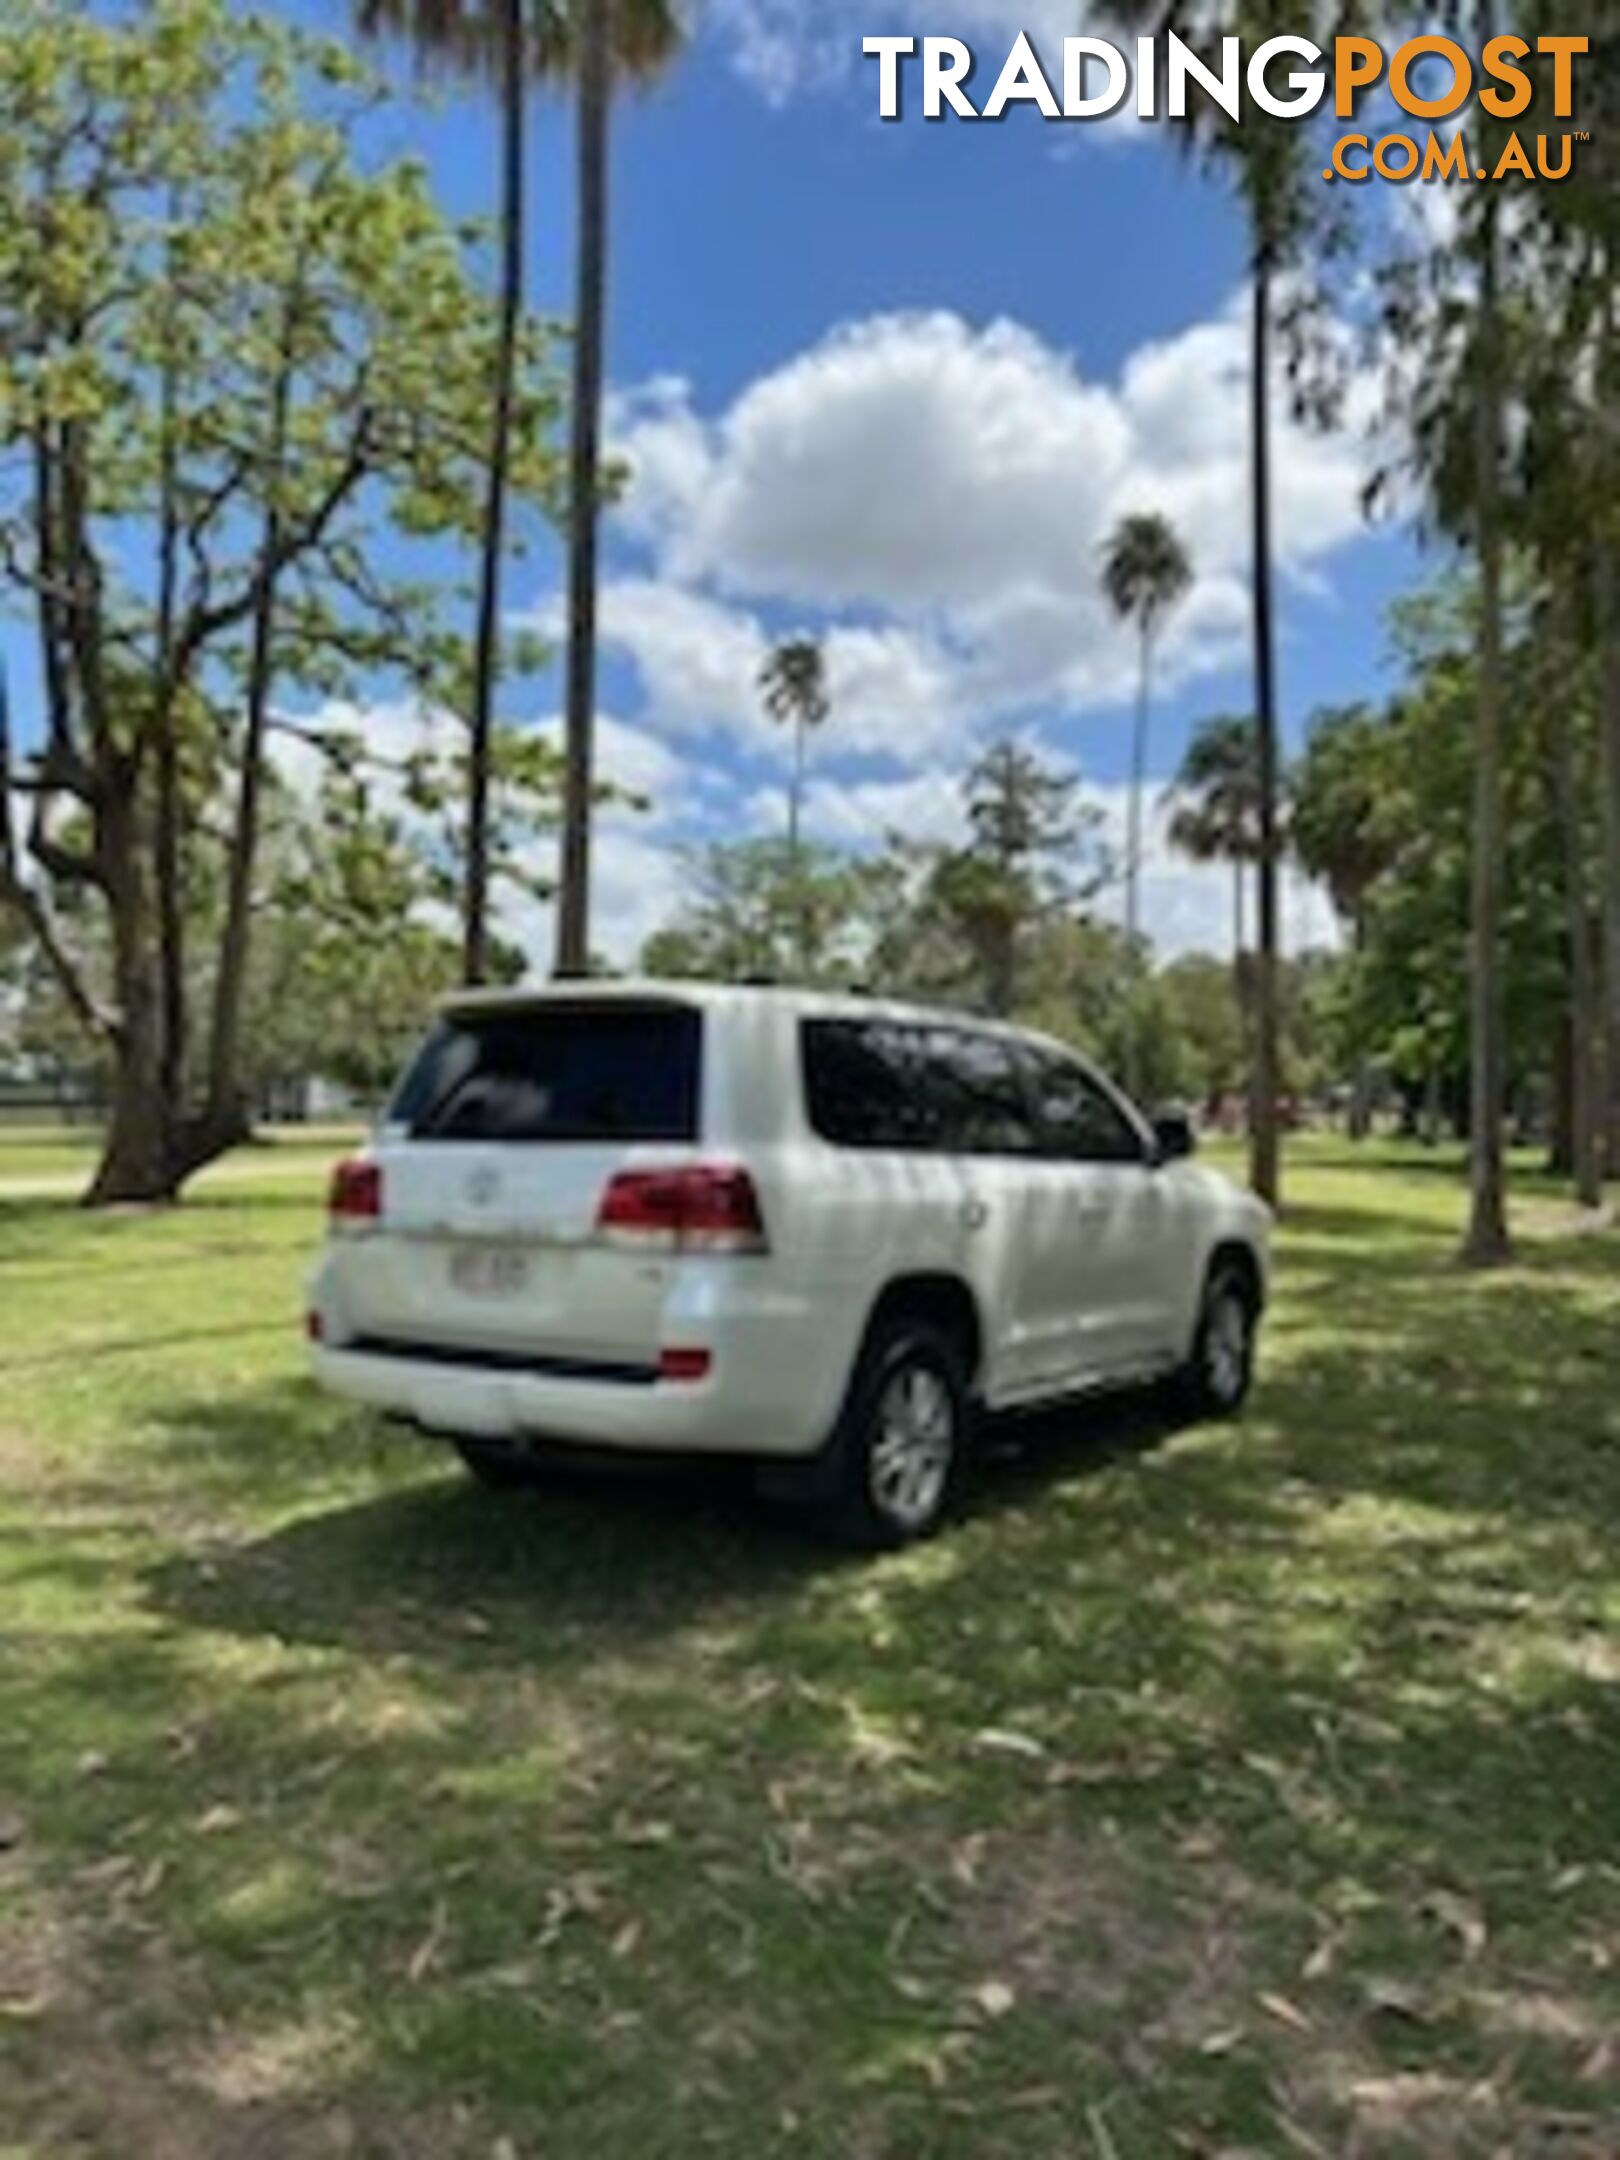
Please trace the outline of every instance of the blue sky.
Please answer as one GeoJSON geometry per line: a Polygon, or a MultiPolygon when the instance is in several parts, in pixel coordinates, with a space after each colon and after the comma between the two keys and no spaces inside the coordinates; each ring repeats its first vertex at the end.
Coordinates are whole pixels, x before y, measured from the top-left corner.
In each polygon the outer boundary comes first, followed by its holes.
{"type": "MultiPolygon", "coordinates": [[[[1043,0],[961,0],[929,11],[723,0],[668,83],[621,108],[617,138],[611,374],[620,396],[618,437],[638,478],[610,534],[603,706],[621,725],[620,756],[653,786],[661,814],[622,840],[622,871],[606,909],[638,927],[668,897],[667,845],[712,833],[769,828],[780,787],[778,749],[749,711],[757,640],[792,627],[864,638],[846,714],[818,749],[812,819],[829,838],[875,845],[890,824],[948,826],[955,775],[981,736],[1005,725],[1036,734],[1115,801],[1128,761],[1128,655],[1087,594],[1075,594],[1073,650],[1021,668],[1016,650],[1056,638],[1062,573],[1049,548],[1027,562],[1001,544],[1020,507],[990,444],[943,459],[958,488],[929,495],[929,439],[896,440],[929,372],[961,380],[979,428],[994,431],[999,392],[1008,432],[1054,427],[1061,481],[1031,490],[1031,527],[1073,499],[1075,583],[1091,582],[1095,531],[1117,503],[1154,504],[1154,460],[1085,455],[1083,403],[1112,397],[1153,351],[1171,382],[1136,422],[1148,452],[1163,399],[1172,399],[1196,438],[1199,385],[1242,365],[1243,228],[1221,186],[1197,173],[1159,127],[1052,128],[1025,112],[996,127],[878,121],[875,65],[860,56],[861,33],[887,27],[963,31],[991,70],[1043,0]],[[934,537],[951,517],[984,529],[983,561],[934,537]],[[928,499],[913,533],[892,502],[913,492],[928,499]],[[1051,584],[1026,626],[1014,588],[1051,584]],[[874,502],[865,428],[886,443],[874,502]],[[666,457],[691,466],[680,485],[657,485],[666,457]],[[1010,334],[1024,342],[1021,362],[991,349],[1010,334]],[[809,463],[822,474],[813,501],[799,501],[809,463]],[[648,423],[644,386],[666,384],[648,423]]],[[[1283,538],[1282,676],[1286,727],[1297,742],[1314,708],[1382,688],[1385,604],[1413,573],[1401,538],[1363,531],[1353,500],[1368,459],[1358,445],[1286,436],[1278,454],[1283,538]]],[[[1241,580],[1247,545],[1240,445],[1231,444],[1194,491],[1191,541],[1206,585],[1173,638],[1155,731],[1154,772],[1167,778],[1198,718],[1250,702],[1241,580]]],[[[571,157],[566,111],[536,101],[534,291],[542,306],[568,309],[571,157]]],[[[412,125],[450,200],[470,209],[486,201],[492,144],[476,97],[412,125]]],[[[1147,911],[1167,944],[1220,942],[1225,893],[1164,860],[1147,911]]],[[[1211,398],[1211,432],[1229,438],[1242,382],[1211,398]]],[[[951,391],[942,387],[936,425],[947,448],[951,391]]],[[[556,619],[543,561],[539,618],[556,619]]]]}
{"type": "MultiPolygon", "coordinates": [[[[691,48],[667,83],[619,108],[614,186],[611,430],[634,478],[607,536],[603,702],[608,767],[651,791],[655,811],[603,835],[600,941],[622,958],[678,897],[680,846],[779,824],[784,746],[758,714],[754,678],[766,641],[792,628],[828,636],[837,712],[817,750],[809,822],[827,838],[872,847],[888,829],[949,831],[960,772],[989,733],[1014,728],[1075,762],[1115,817],[1128,755],[1131,648],[1102,611],[1094,574],[1102,536],[1123,508],[1163,508],[1184,531],[1200,580],[1168,639],[1151,764],[1164,781],[1200,716],[1247,708],[1243,234],[1222,186],[1189,168],[1162,126],[1051,127],[1026,110],[999,126],[879,122],[875,64],[859,56],[863,31],[961,30],[994,72],[1019,26],[1074,22],[1066,0],[710,0],[691,48]]],[[[1325,441],[1286,427],[1277,446],[1285,728],[1297,743],[1314,708],[1383,688],[1384,606],[1414,573],[1407,541],[1363,529],[1356,502],[1369,457],[1356,434],[1325,441]]],[[[396,108],[377,143],[425,155],[448,207],[484,211],[494,182],[494,121],[482,95],[441,95],[435,109],[396,108]]],[[[567,313],[571,289],[571,145],[565,108],[535,100],[531,297],[544,311],[567,313]]],[[[1159,852],[1146,917],[1168,949],[1223,943],[1226,887],[1159,852]]],[[[554,623],[560,566],[548,543],[515,572],[512,610],[554,623]]],[[[525,687],[525,718],[555,725],[556,682],[525,687]]],[[[1321,912],[1300,901],[1299,935],[1321,930],[1321,912]]],[[[408,718],[380,707],[367,724],[401,730],[408,718]]]]}

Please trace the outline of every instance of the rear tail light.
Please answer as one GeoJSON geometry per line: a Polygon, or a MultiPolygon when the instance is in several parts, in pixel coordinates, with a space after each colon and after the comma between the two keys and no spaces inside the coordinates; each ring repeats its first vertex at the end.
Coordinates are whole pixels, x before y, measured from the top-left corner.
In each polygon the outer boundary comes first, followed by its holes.
{"type": "Polygon", "coordinates": [[[690,1165],[671,1169],[619,1172],[609,1183],[598,1211],[597,1231],[615,1241],[672,1251],[759,1254],[768,1250],[768,1240],[756,1188],[747,1170],[728,1166],[690,1165]]]}
{"type": "Polygon", "coordinates": [[[699,1383],[707,1378],[712,1368],[712,1353],[706,1348],[674,1347],[661,1351],[659,1366],[660,1378],[665,1382],[685,1384],[699,1383]]]}
{"type": "Polygon", "coordinates": [[[332,1174],[329,1198],[329,1216],[334,1225],[360,1225],[374,1223],[381,1219],[383,1198],[382,1171],[377,1163],[364,1159],[352,1158],[338,1163],[332,1174]]]}
{"type": "Polygon", "coordinates": [[[325,1334],[324,1316],[317,1310],[311,1308],[306,1314],[305,1328],[307,1340],[313,1345],[319,1345],[324,1342],[325,1334]]]}

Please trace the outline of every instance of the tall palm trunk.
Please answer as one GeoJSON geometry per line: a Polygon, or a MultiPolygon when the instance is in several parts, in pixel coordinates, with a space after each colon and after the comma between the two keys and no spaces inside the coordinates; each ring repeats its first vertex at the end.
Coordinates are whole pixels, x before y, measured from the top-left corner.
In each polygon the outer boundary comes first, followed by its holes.
{"type": "Polygon", "coordinates": [[[489,954],[489,816],[494,709],[500,673],[502,572],[506,533],[519,332],[524,297],[526,226],[526,63],[525,0],[504,0],[502,31],[502,133],[501,290],[469,738],[463,970],[466,983],[477,986],[487,979],[489,954]]]}
{"type": "Polygon", "coordinates": [[[1603,981],[1604,1111],[1606,1168],[1609,1179],[1620,1182],[1620,568],[1613,545],[1605,542],[1599,549],[1600,615],[1603,650],[1600,732],[1601,812],[1601,944],[1603,981]]]}
{"type": "Polygon", "coordinates": [[[1234,886],[1233,901],[1233,955],[1235,976],[1241,988],[1242,965],[1246,938],[1245,865],[1241,855],[1233,859],[1234,886]]]}
{"type": "Polygon", "coordinates": [[[1498,219],[1494,203],[1484,208],[1475,398],[1475,487],[1480,594],[1474,775],[1470,974],[1470,1217],[1461,1257],[1476,1267],[1498,1264],[1509,1256],[1504,1139],[1505,1033],[1500,949],[1503,902],[1502,538],[1500,512],[1500,465],[1502,437],[1498,219]]]}
{"type": "Polygon", "coordinates": [[[794,761],[789,793],[787,842],[790,872],[796,877],[799,868],[801,851],[802,805],[805,780],[807,730],[805,716],[801,710],[794,718],[794,761]]]}
{"type": "Polygon", "coordinates": [[[600,437],[605,355],[611,71],[610,60],[610,0],[583,0],[579,65],[578,153],[578,278],[571,433],[566,764],[556,964],[560,976],[583,976],[590,965],[590,882],[596,679],[600,437]]]}
{"type": "MultiPolygon", "coordinates": [[[[1351,1095],[1347,1123],[1348,1138],[1357,1143],[1365,1141],[1372,1132],[1374,1078],[1372,1061],[1364,1044],[1358,1043],[1351,1083],[1351,1095]]],[[[1351,948],[1358,961],[1364,956],[1367,944],[1367,925],[1363,902],[1358,902],[1350,922],[1351,948]]]]}
{"type": "Polygon", "coordinates": [[[788,833],[788,866],[793,900],[797,971],[801,981],[807,981],[810,973],[811,926],[809,895],[802,872],[802,824],[808,730],[806,716],[801,709],[794,721],[794,766],[790,791],[788,833]]]}
{"type": "Polygon", "coordinates": [[[1269,376],[1271,319],[1271,264],[1269,244],[1263,237],[1256,256],[1253,296],[1251,400],[1253,519],[1253,619],[1255,658],[1258,789],[1258,948],[1255,976],[1254,1049],[1251,1112],[1251,1182],[1256,1193],[1273,1207],[1280,1203],[1278,952],[1279,931],[1278,834],[1279,757],[1272,583],[1269,376]]]}
{"type": "Polygon", "coordinates": [[[1233,994],[1238,1023],[1242,1071],[1252,1077],[1253,1065],[1252,1040],[1249,1004],[1249,985],[1246,955],[1246,865],[1240,852],[1233,859],[1233,942],[1232,975],[1233,994]]]}
{"type": "MultiPolygon", "coordinates": [[[[1128,810],[1126,900],[1126,932],[1129,955],[1133,967],[1140,934],[1140,875],[1142,856],[1143,801],[1148,757],[1152,640],[1151,628],[1144,622],[1140,636],[1138,689],[1128,810]]],[[[1127,1085],[1133,1098],[1141,1092],[1140,1016],[1133,972],[1127,1011],[1127,1085]]]]}
{"type": "Polygon", "coordinates": [[[1570,1059],[1570,1162],[1578,1204],[1594,1209],[1602,1205],[1601,1112],[1598,1083],[1601,1066],[1597,1027],[1599,979],[1588,887],[1588,828],[1582,806],[1574,743],[1565,712],[1555,714],[1549,732],[1549,779],[1563,862],[1569,980],[1568,1026],[1570,1059]]]}
{"type": "MultiPolygon", "coordinates": [[[[1600,646],[1599,691],[1600,883],[1599,906],[1601,982],[1600,1116],[1606,1176],[1620,1183],[1620,551],[1608,530],[1597,541],[1594,563],[1596,610],[1600,646]]],[[[1620,330],[1617,326],[1612,254],[1606,248],[1598,258],[1606,279],[1606,297],[1601,318],[1600,392],[1607,471],[1613,475],[1620,425],[1620,330]]]]}

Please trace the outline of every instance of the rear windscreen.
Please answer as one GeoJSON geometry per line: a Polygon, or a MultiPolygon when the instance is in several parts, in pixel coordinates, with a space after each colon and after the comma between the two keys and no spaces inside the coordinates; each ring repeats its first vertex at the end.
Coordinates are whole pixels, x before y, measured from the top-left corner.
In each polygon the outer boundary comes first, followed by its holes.
{"type": "Polygon", "coordinates": [[[692,1142],[698,1138],[702,1017],[694,1010],[672,1008],[552,1007],[526,1011],[450,1017],[441,1023],[410,1068],[389,1110],[389,1119],[420,1139],[538,1143],[597,1142],[692,1142]]]}

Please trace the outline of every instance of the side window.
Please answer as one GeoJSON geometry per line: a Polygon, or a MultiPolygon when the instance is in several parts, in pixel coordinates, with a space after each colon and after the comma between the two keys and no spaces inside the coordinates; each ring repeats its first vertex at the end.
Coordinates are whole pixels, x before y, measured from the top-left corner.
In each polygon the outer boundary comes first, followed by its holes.
{"type": "Polygon", "coordinates": [[[865,1150],[936,1151],[946,1146],[943,1106],[930,1082],[931,1074],[921,1030],[873,1022],[811,1021],[802,1030],[808,1114],[814,1131],[834,1145],[865,1150]]]}
{"type": "Polygon", "coordinates": [[[1034,1094],[1042,1131],[1043,1153],[1061,1160],[1108,1163],[1141,1163],[1145,1157],[1141,1136],[1122,1110],[1082,1067],[1058,1056],[1037,1052],[1034,1057],[1034,1094]]]}
{"type": "Polygon", "coordinates": [[[1042,1151],[1023,1069],[1010,1044],[964,1030],[914,1024],[826,1020],[805,1023],[802,1040],[808,1114],[814,1131],[834,1145],[864,1150],[1030,1156],[1042,1151]]]}
{"type": "Polygon", "coordinates": [[[1030,1156],[1040,1152],[1040,1140],[1019,1059],[1010,1044],[995,1037],[941,1029],[929,1035],[930,1091],[937,1093],[947,1132],[947,1145],[956,1152],[973,1155],[1030,1156]]]}

